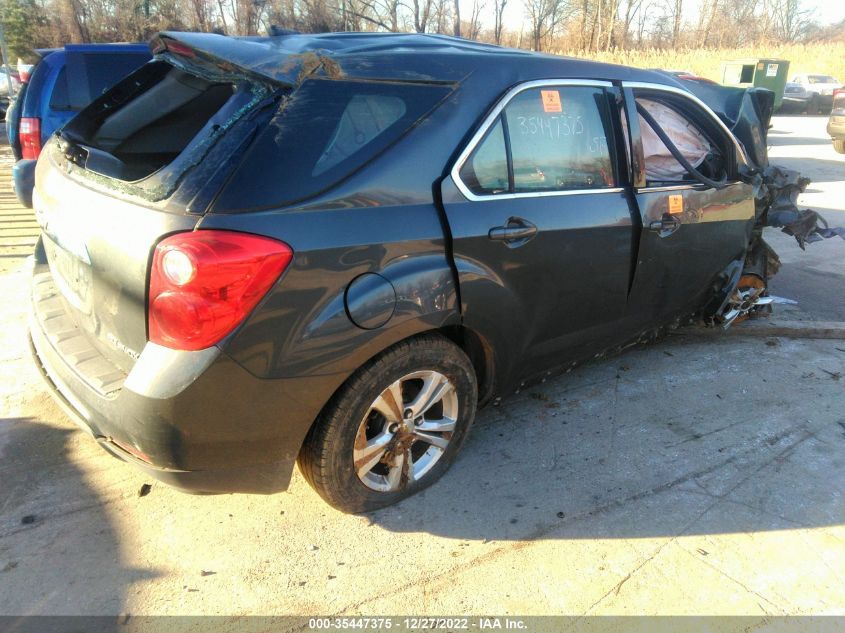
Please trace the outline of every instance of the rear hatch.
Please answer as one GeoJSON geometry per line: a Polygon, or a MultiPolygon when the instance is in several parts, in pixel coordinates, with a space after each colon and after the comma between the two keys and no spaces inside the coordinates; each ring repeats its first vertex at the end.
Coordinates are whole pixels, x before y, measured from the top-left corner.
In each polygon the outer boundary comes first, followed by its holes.
{"type": "Polygon", "coordinates": [[[87,107],[48,143],[38,162],[33,206],[43,231],[43,265],[35,274],[33,297],[35,316],[51,342],[79,376],[105,396],[119,389],[147,342],[147,289],[151,254],[159,240],[173,233],[192,230],[261,124],[268,119],[290,87],[176,41],[158,39],[156,59],[123,80],[87,107]]]}

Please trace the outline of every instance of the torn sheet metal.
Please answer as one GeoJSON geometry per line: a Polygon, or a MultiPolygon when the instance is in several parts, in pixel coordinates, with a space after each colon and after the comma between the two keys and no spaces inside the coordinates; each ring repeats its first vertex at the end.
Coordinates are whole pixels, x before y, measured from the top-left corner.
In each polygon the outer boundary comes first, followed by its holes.
{"type": "MultiPolygon", "coordinates": [[[[816,212],[808,209],[800,210],[797,205],[797,199],[810,183],[810,179],[792,170],[769,164],[767,145],[767,134],[773,112],[774,94],[767,90],[756,88],[749,89],[733,88],[696,82],[683,82],[687,88],[706,103],[729,127],[745,148],[749,163],[749,170],[744,176],[746,180],[755,186],[758,227],[768,226],[780,228],[786,233],[795,237],[800,247],[804,249],[806,244],[837,236],[845,238],[845,228],[830,228],[826,220],[816,212]]],[[[758,231],[755,239],[762,239],[758,231]]]]}
{"type": "Polygon", "coordinates": [[[455,54],[455,64],[434,64],[416,51],[423,46],[434,52],[446,54],[457,51],[489,52],[506,50],[488,45],[436,35],[406,34],[382,34],[375,38],[372,33],[314,34],[289,34],[282,36],[256,36],[232,37],[209,33],[165,31],[158,34],[149,45],[156,56],[171,59],[177,57],[186,65],[206,68],[215,72],[240,74],[252,79],[290,87],[296,86],[308,77],[335,79],[345,77],[373,80],[456,83],[463,79],[476,68],[471,62],[455,54]],[[390,55],[383,54],[386,49],[391,51],[390,55]]]}
{"type": "Polygon", "coordinates": [[[804,192],[810,182],[809,178],[803,177],[796,171],[770,165],[763,173],[763,181],[768,184],[771,198],[767,211],[766,226],[782,228],[783,233],[794,236],[803,251],[807,244],[838,236],[845,240],[845,227],[830,228],[826,220],[818,213],[810,209],[799,209],[797,203],[798,195],[804,192]]]}
{"type": "Polygon", "coordinates": [[[756,219],[750,238],[742,275],[717,314],[717,319],[726,327],[738,319],[756,311],[769,310],[772,303],[779,303],[767,295],[768,280],[780,270],[781,263],[777,254],[763,238],[763,228],[776,227],[795,238],[800,248],[805,249],[807,244],[838,236],[845,239],[845,228],[839,227],[831,228],[821,215],[810,209],[799,209],[797,201],[800,193],[804,192],[811,180],[796,171],[770,164],[768,156],[767,134],[773,112],[774,94],[768,90],[756,88],[746,89],[726,87],[682,80],[684,86],[708,105],[726,124],[745,148],[748,165],[741,177],[754,186],[756,219]]]}

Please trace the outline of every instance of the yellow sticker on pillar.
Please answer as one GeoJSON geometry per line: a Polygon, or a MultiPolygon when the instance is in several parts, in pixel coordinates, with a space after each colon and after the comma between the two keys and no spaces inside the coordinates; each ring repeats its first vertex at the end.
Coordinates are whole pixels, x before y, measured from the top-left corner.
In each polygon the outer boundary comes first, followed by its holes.
{"type": "Polygon", "coordinates": [[[559,93],[557,90],[541,90],[541,96],[544,112],[549,113],[562,113],[562,106],[559,93]]]}
{"type": "Polygon", "coordinates": [[[682,195],[669,195],[668,200],[669,214],[682,214],[684,209],[684,200],[682,195]]]}

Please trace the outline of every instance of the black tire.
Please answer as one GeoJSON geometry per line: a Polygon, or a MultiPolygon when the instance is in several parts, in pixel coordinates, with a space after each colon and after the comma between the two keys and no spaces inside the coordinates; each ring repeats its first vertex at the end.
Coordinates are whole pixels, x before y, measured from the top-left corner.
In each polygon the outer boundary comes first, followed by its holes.
{"type": "Polygon", "coordinates": [[[835,151],[841,154],[845,154],[845,139],[833,139],[833,146],[835,151]]]}
{"type": "MultiPolygon", "coordinates": [[[[326,407],[310,431],[299,454],[298,461],[301,471],[308,482],[330,505],[344,512],[361,513],[391,505],[424,489],[439,479],[453,462],[468,434],[476,413],[478,388],[473,366],[466,354],[448,339],[436,334],[428,334],[402,342],[387,350],[358,370],[344,385],[326,407]],[[417,480],[409,481],[404,473],[400,482],[401,490],[377,491],[365,484],[356,471],[353,458],[356,439],[367,415],[368,420],[375,415],[376,423],[385,424],[371,408],[376,400],[390,385],[414,372],[432,371],[445,376],[454,388],[457,405],[456,423],[447,444],[428,471],[417,480]]],[[[379,463],[376,467],[389,468],[379,463]]]]}

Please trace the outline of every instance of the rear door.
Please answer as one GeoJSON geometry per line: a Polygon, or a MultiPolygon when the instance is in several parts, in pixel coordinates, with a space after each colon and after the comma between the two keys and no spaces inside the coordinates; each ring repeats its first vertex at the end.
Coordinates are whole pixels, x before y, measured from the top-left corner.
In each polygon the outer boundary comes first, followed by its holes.
{"type": "Polygon", "coordinates": [[[738,169],[742,151],[728,131],[704,104],[681,90],[648,84],[627,84],[625,90],[625,121],[629,121],[635,169],[635,197],[642,224],[630,301],[631,312],[646,322],[657,324],[700,308],[711,295],[711,289],[723,287],[730,275],[741,271],[755,216],[753,188],[738,179],[738,169]],[[705,184],[676,159],[645,117],[650,117],[669,138],[691,166],[707,179],[719,181],[719,185],[705,184]]]}
{"type": "Polygon", "coordinates": [[[464,323],[494,338],[503,363],[509,366],[518,359],[522,365],[512,371],[512,380],[563,363],[568,355],[619,336],[615,325],[625,312],[631,262],[632,215],[620,178],[613,142],[611,84],[602,82],[543,81],[523,84],[510,91],[491,112],[442,184],[442,197],[453,240],[453,251],[458,273],[464,323]]]}

